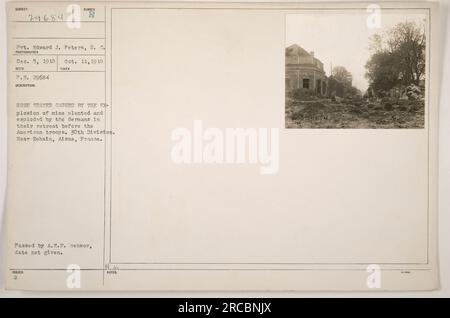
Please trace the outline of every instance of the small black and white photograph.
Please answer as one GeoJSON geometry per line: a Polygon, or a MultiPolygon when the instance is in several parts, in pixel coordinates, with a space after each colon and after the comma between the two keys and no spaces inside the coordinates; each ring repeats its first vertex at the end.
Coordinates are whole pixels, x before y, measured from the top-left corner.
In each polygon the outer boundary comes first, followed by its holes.
{"type": "Polygon", "coordinates": [[[290,14],[286,16],[285,81],[285,128],[311,128],[390,129],[408,128],[413,129],[424,128],[425,120],[427,37],[427,15],[423,13],[392,12],[375,8],[372,10],[340,12],[290,14]]]}

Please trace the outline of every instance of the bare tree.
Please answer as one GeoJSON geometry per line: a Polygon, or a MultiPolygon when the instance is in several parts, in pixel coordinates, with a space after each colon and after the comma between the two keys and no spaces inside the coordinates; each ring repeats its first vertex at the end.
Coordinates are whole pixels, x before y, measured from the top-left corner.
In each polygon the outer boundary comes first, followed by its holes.
{"type": "Polygon", "coordinates": [[[387,42],[390,52],[397,54],[400,65],[402,81],[406,86],[412,83],[418,85],[420,80],[423,78],[425,71],[425,53],[426,41],[424,28],[413,22],[404,22],[396,25],[390,32],[387,42]]]}
{"type": "Polygon", "coordinates": [[[351,73],[343,66],[334,66],[332,70],[332,76],[339,81],[348,86],[351,86],[353,78],[351,73]]]}
{"type": "Polygon", "coordinates": [[[425,56],[426,40],[424,26],[414,22],[401,22],[384,34],[378,34],[372,37],[370,47],[372,55],[366,65],[367,70],[366,75],[370,82],[370,87],[376,90],[388,90],[399,85],[407,86],[411,84],[419,85],[425,74],[425,56]]]}

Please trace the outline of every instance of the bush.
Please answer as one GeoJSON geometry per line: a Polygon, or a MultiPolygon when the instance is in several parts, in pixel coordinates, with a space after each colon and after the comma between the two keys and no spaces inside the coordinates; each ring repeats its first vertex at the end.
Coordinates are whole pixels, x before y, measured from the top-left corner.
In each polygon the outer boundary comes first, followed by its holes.
{"type": "Polygon", "coordinates": [[[377,105],[372,109],[377,111],[384,110],[384,107],[380,105],[377,105]]]}

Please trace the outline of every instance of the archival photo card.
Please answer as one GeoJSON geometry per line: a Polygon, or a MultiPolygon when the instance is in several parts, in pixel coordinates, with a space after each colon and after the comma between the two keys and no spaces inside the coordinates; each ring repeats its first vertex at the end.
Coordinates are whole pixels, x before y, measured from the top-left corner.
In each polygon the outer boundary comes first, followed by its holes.
{"type": "Polygon", "coordinates": [[[437,151],[439,75],[439,5],[429,1],[368,3],[364,2],[243,2],[116,2],[12,1],[8,3],[8,133],[7,252],[6,285],[11,290],[46,290],[261,291],[365,291],[432,290],[439,287],[437,247],[437,151]]]}

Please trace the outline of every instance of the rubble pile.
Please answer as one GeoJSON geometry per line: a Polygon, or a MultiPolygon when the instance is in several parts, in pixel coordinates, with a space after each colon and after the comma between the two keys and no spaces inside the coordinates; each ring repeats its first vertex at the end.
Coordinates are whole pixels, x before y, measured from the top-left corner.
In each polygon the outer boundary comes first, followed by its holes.
{"type": "Polygon", "coordinates": [[[329,99],[318,99],[309,101],[290,99],[286,101],[286,127],[289,128],[420,128],[424,126],[424,102],[420,95],[418,99],[410,98],[412,99],[386,98],[375,100],[352,99],[346,98],[337,100],[329,99]]]}

